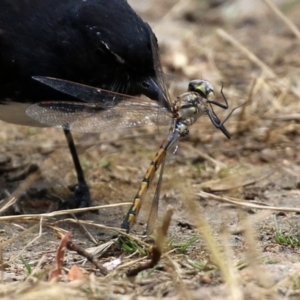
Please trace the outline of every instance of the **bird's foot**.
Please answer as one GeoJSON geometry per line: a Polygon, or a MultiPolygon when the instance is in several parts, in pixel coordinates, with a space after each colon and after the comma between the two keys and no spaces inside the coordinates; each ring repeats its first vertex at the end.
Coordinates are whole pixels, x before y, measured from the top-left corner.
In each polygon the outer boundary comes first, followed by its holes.
{"type": "Polygon", "coordinates": [[[72,189],[74,193],[74,198],[70,200],[66,201],[61,204],[60,209],[67,209],[82,208],[89,207],[91,204],[90,194],[88,185],[85,183],[77,183],[72,189]]]}

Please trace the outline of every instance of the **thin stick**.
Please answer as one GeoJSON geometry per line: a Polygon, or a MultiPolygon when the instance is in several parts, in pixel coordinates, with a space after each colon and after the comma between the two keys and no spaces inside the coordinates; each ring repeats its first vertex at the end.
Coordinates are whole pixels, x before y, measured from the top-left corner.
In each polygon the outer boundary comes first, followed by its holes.
{"type": "Polygon", "coordinates": [[[5,202],[1,204],[0,209],[0,214],[2,214],[10,207],[15,204],[18,200],[21,194],[25,191],[37,180],[41,177],[41,172],[39,168],[37,171],[29,175],[10,196],[9,198],[4,201],[5,202]]]}
{"type": "Polygon", "coordinates": [[[262,61],[253,53],[251,52],[243,45],[230,35],[222,29],[218,28],[220,29],[217,29],[217,34],[225,40],[233,45],[237,48],[248,57],[248,59],[256,65],[263,70],[263,72],[269,76],[270,77],[276,78],[277,77],[275,73],[262,61]]]}
{"type": "MultiPolygon", "coordinates": [[[[89,231],[84,225],[79,223],[79,225],[82,229],[87,235],[90,239],[95,245],[98,245],[98,242],[89,231]]],[[[78,220],[78,218],[73,214],[70,215],[76,220],[78,220]]]]}
{"type": "Polygon", "coordinates": [[[300,32],[294,23],[285,16],[270,0],[262,0],[271,10],[274,14],[278,16],[287,26],[298,39],[300,40],[300,32]]]}
{"type": "Polygon", "coordinates": [[[107,275],[108,274],[108,270],[99,262],[97,260],[94,256],[94,255],[88,252],[82,247],[70,240],[70,241],[67,242],[67,247],[69,250],[77,252],[80,255],[84,257],[90,262],[96,266],[103,275],[107,275]]]}
{"type": "Polygon", "coordinates": [[[151,260],[148,261],[144,263],[140,263],[138,266],[133,269],[127,271],[126,274],[127,277],[134,277],[136,276],[142,271],[155,267],[158,263],[159,262],[163,252],[163,247],[164,243],[171,221],[172,216],[174,211],[174,209],[172,206],[168,206],[167,210],[163,219],[163,221],[161,225],[157,230],[157,235],[156,239],[155,244],[150,251],[151,260]]]}
{"type": "Polygon", "coordinates": [[[197,193],[197,195],[206,199],[209,199],[217,201],[224,203],[228,203],[236,206],[257,209],[261,209],[274,211],[287,212],[295,212],[300,213],[300,208],[290,207],[280,207],[265,205],[259,205],[251,202],[233,198],[223,196],[219,196],[201,191],[197,193]]]}
{"type": "Polygon", "coordinates": [[[128,202],[127,202],[125,203],[121,203],[105,205],[96,206],[84,208],[73,209],[57,211],[49,213],[35,214],[30,214],[14,216],[1,216],[0,218],[0,222],[3,222],[19,220],[23,221],[30,220],[37,220],[41,218],[49,218],[62,215],[80,213],[93,210],[116,207],[121,206],[127,206],[133,204],[128,202]]]}

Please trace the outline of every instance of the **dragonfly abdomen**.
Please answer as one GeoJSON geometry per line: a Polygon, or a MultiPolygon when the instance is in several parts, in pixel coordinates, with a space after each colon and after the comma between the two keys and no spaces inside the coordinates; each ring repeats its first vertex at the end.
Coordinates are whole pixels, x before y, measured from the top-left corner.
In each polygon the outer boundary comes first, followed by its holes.
{"type": "Polygon", "coordinates": [[[138,214],[141,207],[142,200],[148,189],[152,181],[157,170],[160,166],[162,162],[166,155],[167,151],[165,143],[164,143],[156,154],[154,158],[151,162],[150,166],[149,166],[140,186],[140,187],[128,212],[121,226],[121,228],[126,230],[127,232],[133,226],[135,222],[136,216],[138,214]]]}

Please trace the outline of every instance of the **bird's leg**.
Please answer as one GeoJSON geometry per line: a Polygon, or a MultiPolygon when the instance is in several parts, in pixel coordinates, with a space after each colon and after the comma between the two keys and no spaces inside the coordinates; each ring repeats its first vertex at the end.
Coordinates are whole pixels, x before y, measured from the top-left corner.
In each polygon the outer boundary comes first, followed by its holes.
{"type": "Polygon", "coordinates": [[[78,156],[72,135],[70,131],[65,129],[64,128],[64,133],[66,137],[69,148],[73,161],[77,176],[78,182],[75,187],[74,192],[74,199],[67,204],[69,208],[76,208],[89,207],[91,203],[90,196],[89,188],[85,180],[84,175],[78,156]]]}

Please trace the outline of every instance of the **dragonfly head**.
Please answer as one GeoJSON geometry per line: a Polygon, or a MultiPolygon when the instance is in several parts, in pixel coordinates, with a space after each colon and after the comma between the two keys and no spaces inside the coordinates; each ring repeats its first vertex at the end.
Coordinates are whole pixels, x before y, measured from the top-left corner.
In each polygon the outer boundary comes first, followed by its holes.
{"type": "Polygon", "coordinates": [[[191,92],[197,92],[201,97],[211,101],[215,99],[215,94],[213,88],[209,82],[204,80],[197,79],[195,80],[190,81],[188,88],[188,91],[191,92]]]}

